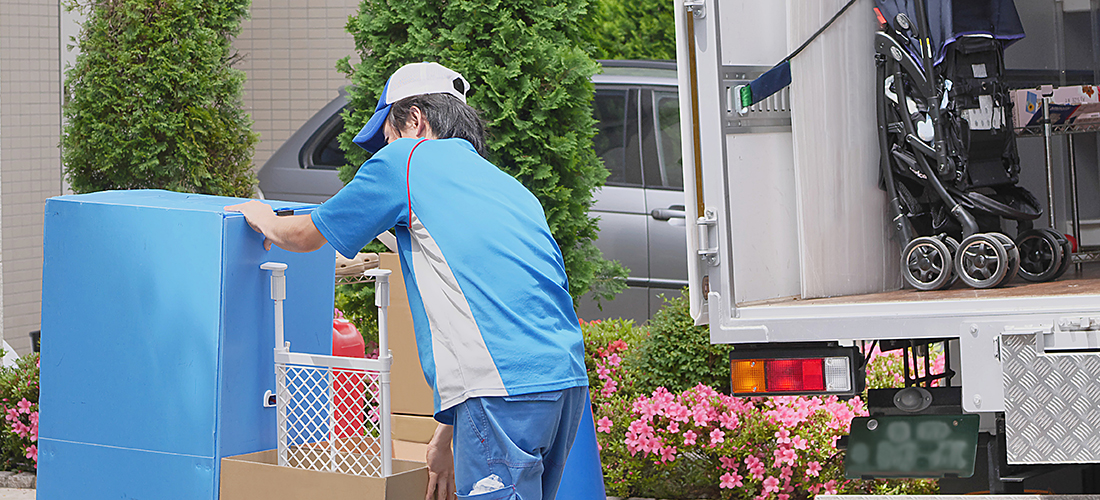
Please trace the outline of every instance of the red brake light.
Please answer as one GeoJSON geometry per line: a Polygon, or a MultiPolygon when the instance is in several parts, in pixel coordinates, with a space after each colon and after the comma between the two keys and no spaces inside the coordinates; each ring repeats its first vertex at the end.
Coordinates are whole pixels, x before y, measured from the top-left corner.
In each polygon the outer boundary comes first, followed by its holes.
{"type": "Polygon", "coordinates": [[[767,391],[774,392],[825,391],[824,372],[824,360],[820,358],[808,358],[806,359],[789,359],[767,360],[765,368],[767,391]]]}

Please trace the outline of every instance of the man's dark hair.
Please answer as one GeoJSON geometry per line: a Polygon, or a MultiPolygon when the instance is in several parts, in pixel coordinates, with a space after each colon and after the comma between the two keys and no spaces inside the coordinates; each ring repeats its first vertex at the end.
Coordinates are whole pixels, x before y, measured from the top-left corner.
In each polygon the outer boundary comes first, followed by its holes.
{"type": "Polygon", "coordinates": [[[476,110],[450,94],[437,93],[411,96],[400,100],[393,104],[388,118],[390,125],[400,131],[408,120],[410,110],[414,106],[420,109],[435,135],[440,139],[459,138],[469,141],[481,156],[486,157],[485,124],[476,110]]]}

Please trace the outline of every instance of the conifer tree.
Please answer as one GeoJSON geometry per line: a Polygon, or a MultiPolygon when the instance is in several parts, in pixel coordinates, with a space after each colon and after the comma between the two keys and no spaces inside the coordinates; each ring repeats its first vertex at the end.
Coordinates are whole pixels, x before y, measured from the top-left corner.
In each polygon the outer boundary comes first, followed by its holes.
{"type": "Polygon", "coordinates": [[[251,171],[251,156],[258,136],[251,131],[251,120],[242,110],[243,72],[232,68],[231,38],[239,32],[241,19],[246,15],[250,0],[110,0],[69,7],[86,9],[87,18],[77,42],[80,52],[75,65],[66,72],[64,116],[66,120],[62,138],[64,168],[68,181],[76,193],[112,189],[158,188],[176,191],[247,197],[253,194],[255,179],[251,171]]]}

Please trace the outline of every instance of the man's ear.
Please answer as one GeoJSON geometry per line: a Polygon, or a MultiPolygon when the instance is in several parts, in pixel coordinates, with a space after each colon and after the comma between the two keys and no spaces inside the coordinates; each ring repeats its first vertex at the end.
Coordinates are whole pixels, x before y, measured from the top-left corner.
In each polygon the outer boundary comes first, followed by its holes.
{"type": "Polygon", "coordinates": [[[422,111],[416,106],[411,106],[407,123],[407,128],[415,133],[414,137],[427,137],[427,133],[430,127],[422,111]]]}

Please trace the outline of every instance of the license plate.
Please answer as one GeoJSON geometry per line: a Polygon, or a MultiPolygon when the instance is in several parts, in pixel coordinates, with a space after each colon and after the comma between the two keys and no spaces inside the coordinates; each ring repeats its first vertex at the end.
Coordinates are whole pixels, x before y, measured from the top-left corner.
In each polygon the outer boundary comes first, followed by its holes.
{"type": "Polygon", "coordinates": [[[933,478],[949,476],[958,477],[969,477],[973,475],[977,448],[979,417],[975,415],[905,415],[897,416],[857,417],[852,421],[845,461],[845,474],[848,479],[863,479],[881,477],[933,478]]]}

